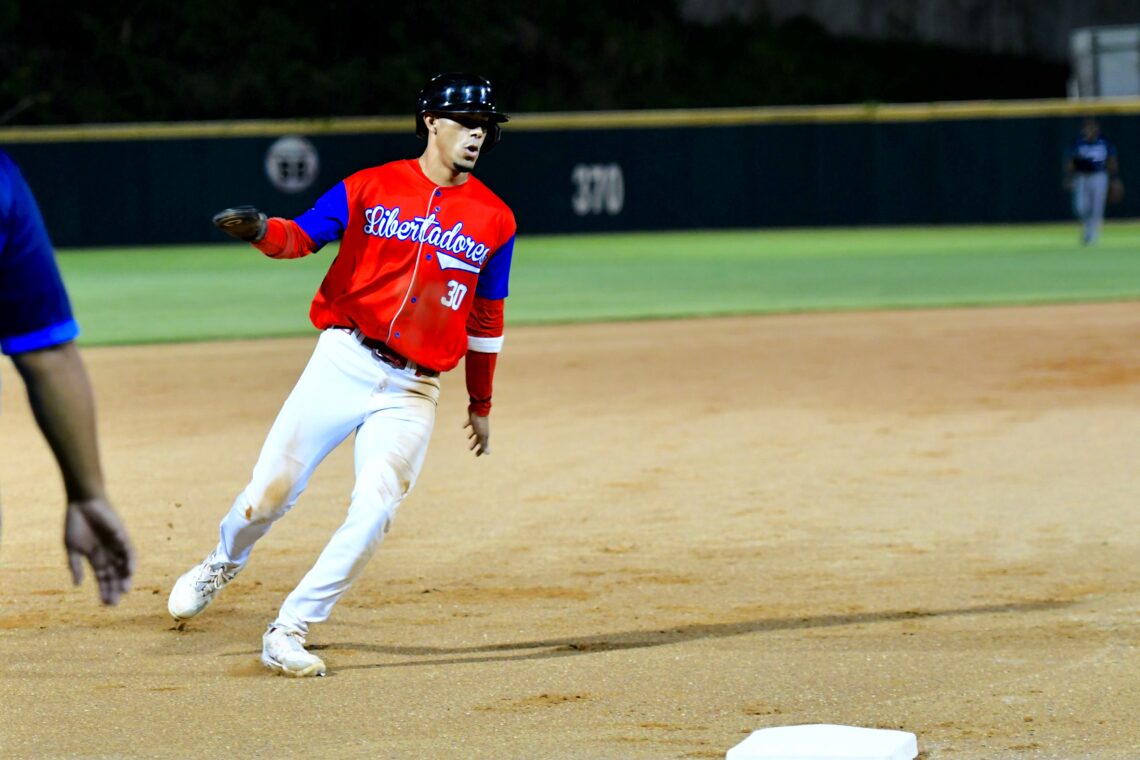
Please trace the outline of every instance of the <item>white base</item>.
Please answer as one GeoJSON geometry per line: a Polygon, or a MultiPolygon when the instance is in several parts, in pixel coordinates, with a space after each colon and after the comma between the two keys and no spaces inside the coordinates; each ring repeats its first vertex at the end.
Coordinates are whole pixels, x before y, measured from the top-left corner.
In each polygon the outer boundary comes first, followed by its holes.
{"type": "Polygon", "coordinates": [[[900,731],[825,724],[778,727],[754,731],[748,738],[727,752],[725,760],[914,760],[918,753],[916,736],[911,733],[900,731]]]}

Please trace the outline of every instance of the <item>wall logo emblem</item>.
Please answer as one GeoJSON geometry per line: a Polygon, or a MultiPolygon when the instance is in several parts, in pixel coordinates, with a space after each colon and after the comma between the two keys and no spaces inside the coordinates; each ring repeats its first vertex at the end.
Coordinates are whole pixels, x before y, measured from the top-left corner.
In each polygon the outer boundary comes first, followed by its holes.
{"type": "Polygon", "coordinates": [[[268,150],[265,157],[265,169],[268,178],[275,188],[286,193],[294,193],[302,191],[310,187],[316,179],[319,171],[319,159],[316,149],[308,140],[299,136],[284,136],[275,141],[268,150]]]}

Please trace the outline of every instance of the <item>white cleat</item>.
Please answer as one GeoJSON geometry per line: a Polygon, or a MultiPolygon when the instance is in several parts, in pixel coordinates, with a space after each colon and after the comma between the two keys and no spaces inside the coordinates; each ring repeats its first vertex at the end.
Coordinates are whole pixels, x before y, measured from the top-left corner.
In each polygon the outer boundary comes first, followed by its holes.
{"type": "Polygon", "coordinates": [[[325,663],[318,657],[307,651],[304,647],[305,640],[303,635],[298,632],[271,625],[263,636],[263,649],[260,661],[266,666],[292,677],[304,677],[323,676],[327,673],[325,663]]]}
{"type": "Polygon", "coordinates": [[[211,603],[218,593],[223,588],[237,575],[241,568],[228,563],[216,561],[214,551],[202,562],[180,577],[173,587],[168,600],[168,611],[175,620],[184,620],[192,618],[200,613],[211,603]]]}

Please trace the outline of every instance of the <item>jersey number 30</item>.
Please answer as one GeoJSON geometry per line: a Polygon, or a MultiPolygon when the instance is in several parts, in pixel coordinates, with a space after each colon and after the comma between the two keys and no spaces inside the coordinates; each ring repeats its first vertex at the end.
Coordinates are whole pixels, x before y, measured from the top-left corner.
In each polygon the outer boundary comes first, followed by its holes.
{"type": "Polygon", "coordinates": [[[444,306],[456,311],[460,308],[462,301],[468,290],[467,286],[454,280],[447,282],[449,289],[448,293],[440,300],[444,306]]]}

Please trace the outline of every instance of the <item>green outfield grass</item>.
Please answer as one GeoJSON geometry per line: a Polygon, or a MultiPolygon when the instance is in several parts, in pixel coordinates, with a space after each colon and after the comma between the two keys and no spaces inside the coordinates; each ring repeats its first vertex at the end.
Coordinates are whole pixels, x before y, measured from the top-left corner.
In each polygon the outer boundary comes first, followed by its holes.
{"type": "MultiPolygon", "coordinates": [[[[516,249],[507,312],[510,324],[528,324],[829,310],[854,310],[1140,299],[1140,222],[1109,222],[1098,247],[1084,248],[1077,244],[1077,224],[984,227],[877,228],[521,237],[516,249]]],[[[300,260],[274,262],[244,244],[108,250],[60,251],[60,262],[87,345],[300,335],[310,332],[307,307],[336,249],[300,260]]]]}

